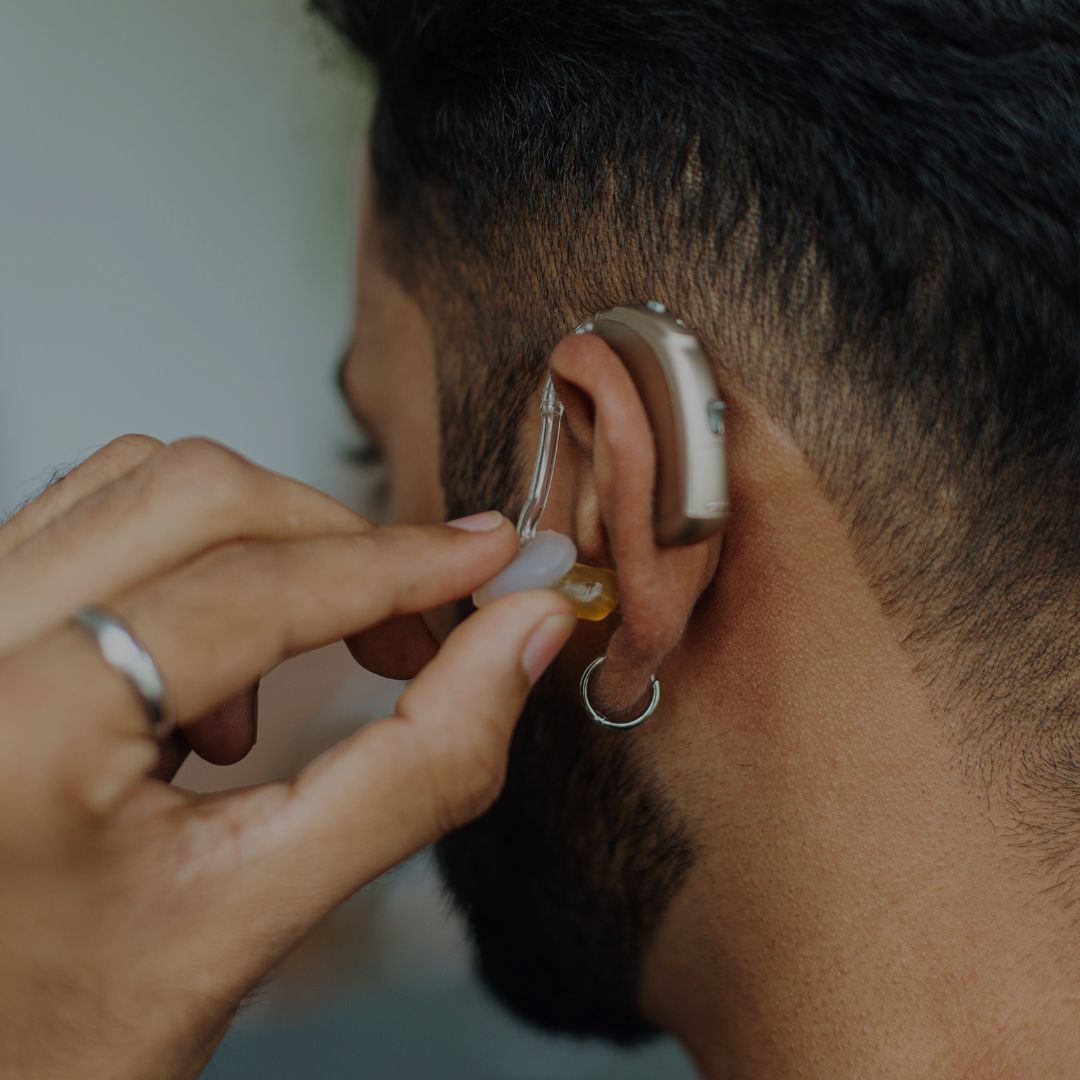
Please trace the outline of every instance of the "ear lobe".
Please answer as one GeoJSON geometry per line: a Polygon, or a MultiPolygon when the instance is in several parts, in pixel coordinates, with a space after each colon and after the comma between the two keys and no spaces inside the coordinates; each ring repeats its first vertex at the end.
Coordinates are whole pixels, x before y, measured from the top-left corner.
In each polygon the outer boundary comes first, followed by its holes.
{"type": "Polygon", "coordinates": [[[563,339],[551,354],[551,371],[566,410],[562,426],[585,459],[580,468],[590,471],[595,500],[575,497],[573,532],[583,560],[606,551],[616,572],[620,594],[618,624],[591,687],[593,702],[604,712],[615,717],[632,709],[650,692],[650,677],[681,639],[693,607],[715,571],[720,551],[719,537],[683,547],[657,547],[654,528],[655,446],[647,415],[635,385],[617,353],[597,335],[575,334],[563,339]]]}

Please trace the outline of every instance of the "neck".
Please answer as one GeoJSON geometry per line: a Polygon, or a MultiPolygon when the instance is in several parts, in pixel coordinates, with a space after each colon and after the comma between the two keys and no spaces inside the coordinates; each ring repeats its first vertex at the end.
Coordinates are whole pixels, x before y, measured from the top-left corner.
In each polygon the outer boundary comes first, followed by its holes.
{"type": "Polygon", "coordinates": [[[648,1018],[683,1041],[709,1080],[743,1077],[933,1076],[938,1080],[1079,1077],[1080,934],[1061,899],[1061,882],[1039,866],[1031,849],[1012,843],[985,791],[972,790],[958,768],[946,734],[969,719],[937,715],[897,631],[862,578],[840,526],[803,485],[782,484],[783,503],[769,504],[768,491],[782,482],[763,471],[764,489],[743,492],[745,512],[725,540],[725,565],[688,630],[687,641],[719,643],[707,659],[690,655],[665,664],[664,738],[641,745],[662,788],[675,793],[699,843],[699,858],[654,936],[643,969],[642,1006],[648,1018]]]}
{"type": "Polygon", "coordinates": [[[777,829],[762,828],[738,853],[714,847],[672,905],[649,954],[643,997],[646,1015],[684,1044],[708,1080],[773,1076],[819,1078],[932,1076],[939,1080],[1071,1080],[1080,1075],[1080,1049],[1076,1038],[1077,954],[1069,932],[1034,878],[993,857],[979,828],[955,832],[947,845],[941,833],[907,818],[877,818],[864,808],[866,826],[857,842],[837,834],[826,844],[818,822],[803,830],[781,811],[777,829]],[[914,858],[906,842],[914,825],[923,836],[923,856],[914,858]]]}
{"type": "MultiPolygon", "coordinates": [[[[835,924],[850,908],[832,911],[817,940],[799,918],[773,922],[766,917],[749,933],[743,928],[760,916],[747,900],[738,940],[683,908],[681,921],[688,936],[657,945],[665,955],[655,963],[645,997],[651,1017],[684,1044],[708,1080],[773,1076],[838,1079],[871,1076],[977,1080],[1071,1080],[1080,1074],[1080,1055],[1076,1043],[1076,985],[1063,968],[1061,951],[1019,935],[1006,916],[963,918],[961,892],[925,885],[950,906],[948,920],[934,911],[935,933],[927,930],[916,903],[900,901],[890,915],[846,932],[835,924]]],[[[685,893],[680,903],[707,906],[716,894],[699,888],[685,893]]],[[[982,906],[983,897],[966,897],[982,906]]]]}

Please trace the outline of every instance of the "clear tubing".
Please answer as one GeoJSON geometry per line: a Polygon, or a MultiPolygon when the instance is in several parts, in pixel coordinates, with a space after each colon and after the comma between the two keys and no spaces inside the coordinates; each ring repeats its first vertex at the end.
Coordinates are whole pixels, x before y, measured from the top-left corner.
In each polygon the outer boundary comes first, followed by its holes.
{"type": "Polygon", "coordinates": [[[520,546],[524,547],[534,539],[537,526],[545,510],[549,498],[564,408],[556,393],[550,372],[546,378],[541,397],[541,421],[538,448],[528,497],[518,517],[517,530],[520,546]]]}
{"type": "MultiPolygon", "coordinates": [[[[618,606],[619,598],[614,572],[608,569],[593,567],[573,561],[576,551],[569,537],[550,532],[537,533],[537,527],[545,511],[549,499],[564,407],[557,395],[550,372],[544,384],[541,396],[541,419],[538,445],[529,492],[518,518],[519,555],[502,571],[472,595],[477,608],[507,593],[530,587],[550,587],[560,592],[570,600],[578,617],[593,621],[603,620],[618,606]]],[[[588,333],[593,327],[589,320],[577,328],[577,333],[588,333]]]]}

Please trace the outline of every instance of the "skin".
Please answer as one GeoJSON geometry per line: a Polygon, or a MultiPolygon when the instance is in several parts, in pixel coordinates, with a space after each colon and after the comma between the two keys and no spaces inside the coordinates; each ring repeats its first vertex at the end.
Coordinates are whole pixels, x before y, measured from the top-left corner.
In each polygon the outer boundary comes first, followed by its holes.
{"type": "MultiPolygon", "coordinates": [[[[616,567],[623,614],[618,626],[581,624],[551,671],[570,709],[581,670],[594,655],[607,655],[593,698],[611,709],[643,701],[654,670],[664,686],[662,712],[634,734],[631,753],[692,829],[698,856],[643,955],[639,1003],[643,1017],[682,1040],[706,1078],[799,1077],[1071,1078],[1080,1075],[1080,939],[1055,877],[1043,870],[1028,848],[1010,844],[1008,816],[957,767],[945,732],[968,728],[974,706],[957,697],[950,717],[935,713],[903,642],[903,630],[879,606],[840,520],[788,432],[777,427],[745,388],[724,377],[720,389],[727,402],[733,516],[724,536],[687,548],[657,549],[649,526],[654,460],[645,412],[618,358],[596,337],[567,335],[549,359],[566,409],[562,450],[544,526],[573,536],[582,561],[616,567]]],[[[432,335],[425,311],[384,271],[368,239],[377,225],[365,201],[359,255],[358,337],[345,373],[353,406],[379,434],[389,416],[396,419],[386,447],[395,484],[392,511],[407,520],[438,520],[438,434],[432,335]]],[[[538,423],[530,414],[519,435],[520,461],[530,462],[538,423]]]]}
{"type": "Polygon", "coordinates": [[[517,548],[513,528],[496,513],[466,527],[378,527],[321,492],[275,474],[208,440],[185,439],[168,446],[145,435],[113,441],[0,526],[0,878],[0,1075],[24,1078],[194,1078],[206,1062],[243,998],[325,914],[388,867],[484,810],[499,793],[511,731],[532,683],[567,637],[573,622],[564,599],[536,590],[494,603],[451,633],[400,699],[394,716],[373,723],[315,760],[294,779],[207,797],[181,791],[166,783],[189,746],[220,762],[242,757],[254,739],[254,699],[260,677],[290,656],[340,640],[394,638],[423,626],[418,614],[469,592],[508,562],[517,548]],[[105,602],[133,631],[161,668],[178,733],[164,749],[151,739],[142,703],[69,615],[87,602],[105,602]]]}

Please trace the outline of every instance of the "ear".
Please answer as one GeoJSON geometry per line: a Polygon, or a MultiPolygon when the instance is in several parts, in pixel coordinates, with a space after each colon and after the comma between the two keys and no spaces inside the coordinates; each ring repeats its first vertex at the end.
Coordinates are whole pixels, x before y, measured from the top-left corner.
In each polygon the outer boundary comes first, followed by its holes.
{"type": "Polygon", "coordinates": [[[620,593],[617,626],[607,645],[605,662],[591,687],[594,703],[609,716],[628,712],[643,701],[650,688],[650,677],[679,643],[696,602],[717,571],[722,541],[719,536],[688,546],[658,547],[654,538],[653,498],[656,475],[656,455],[652,430],[636,387],[617,353],[600,336],[574,333],[560,341],[549,359],[553,378],[565,410],[555,482],[559,490],[559,524],[577,541],[580,561],[614,568],[620,593]]]}

